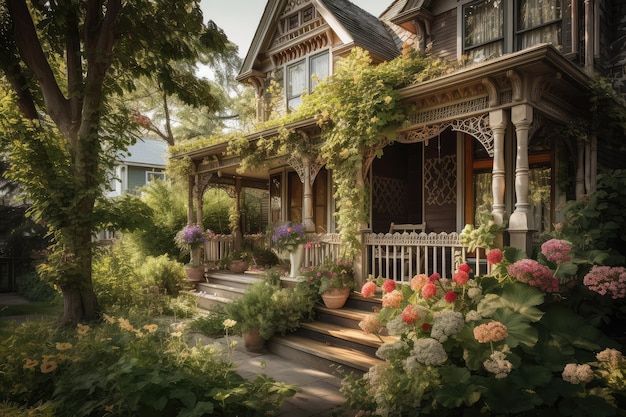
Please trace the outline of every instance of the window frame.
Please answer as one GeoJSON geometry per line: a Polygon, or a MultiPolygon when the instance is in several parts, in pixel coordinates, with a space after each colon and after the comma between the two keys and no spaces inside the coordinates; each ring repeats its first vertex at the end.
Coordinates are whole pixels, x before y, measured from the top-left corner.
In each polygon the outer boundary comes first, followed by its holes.
{"type": "Polygon", "coordinates": [[[289,62],[285,64],[285,98],[288,111],[300,105],[302,95],[306,93],[311,93],[317,84],[314,83],[313,77],[312,64],[314,60],[323,56],[326,56],[327,72],[326,76],[321,78],[323,79],[331,74],[331,55],[329,49],[325,49],[305,56],[300,59],[289,62]],[[304,65],[304,76],[305,84],[302,90],[299,94],[294,94],[291,87],[292,77],[290,71],[294,66],[304,65]]]}

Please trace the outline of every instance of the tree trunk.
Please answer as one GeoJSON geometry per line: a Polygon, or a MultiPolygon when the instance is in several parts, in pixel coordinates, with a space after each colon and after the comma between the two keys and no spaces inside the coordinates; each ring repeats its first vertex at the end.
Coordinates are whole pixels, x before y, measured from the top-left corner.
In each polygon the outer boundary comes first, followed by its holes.
{"type": "Polygon", "coordinates": [[[91,281],[88,284],[84,283],[82,289],[75,286],[70,286],[62,288],[62,292],[64,301],[64,311],[62,321],[65,324],[71,324],[86,321],[92,321],[98,318],[100,313],[97,300],[91,281]]]}

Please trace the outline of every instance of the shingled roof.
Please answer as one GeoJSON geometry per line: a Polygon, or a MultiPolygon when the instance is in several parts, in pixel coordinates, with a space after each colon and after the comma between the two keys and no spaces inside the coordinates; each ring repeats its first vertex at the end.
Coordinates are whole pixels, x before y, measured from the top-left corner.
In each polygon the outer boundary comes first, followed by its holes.
{"type": "Polygon", "coordinates": [[[359,46],[386,60],[390,60],[398,56],[399,52],[395,42],[384,23],[374,16],[347,0],[319,0],[335,17],[340,24],[341,24],[354,40],[355,45],[359,46]]]}

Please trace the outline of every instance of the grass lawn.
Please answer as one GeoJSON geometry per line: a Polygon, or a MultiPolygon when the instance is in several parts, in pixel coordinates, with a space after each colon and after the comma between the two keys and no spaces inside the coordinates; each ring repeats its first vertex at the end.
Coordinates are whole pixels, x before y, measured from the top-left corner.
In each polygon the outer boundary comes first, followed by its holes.
{"type": "Polygon", "coordinates": [[[33,302],[26,304],[21,304],[5,306],[6,305],[0,305],[0,317],[5,317],[27,315],[58,315],[62,313],[64,307],[60,304],[56,304],[48,302],[33,302]]]}

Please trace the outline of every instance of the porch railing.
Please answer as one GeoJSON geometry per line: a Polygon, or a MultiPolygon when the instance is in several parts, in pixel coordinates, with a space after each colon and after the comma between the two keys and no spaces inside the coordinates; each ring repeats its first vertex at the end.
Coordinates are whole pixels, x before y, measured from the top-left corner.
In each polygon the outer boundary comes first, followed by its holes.
{"type": "Polygon", "coordinates": [[[411,233],[365,234],[364,241],[368,273],[375,277],[391,278],[400,282],[409,282],[414,275],[425,274],[429,276],[434,273],[438,273],[443,277],[451,278],[457,267],[462,263],[468,263],[477,275],[487,273],[487,264],[479,256],[469,255],[466,248],[461,242],[458,233],[411,233]]]}
{"type": "MultiPolygon", "coordinates": [[[[430,275],[437,272],[443,277],[451,278],[460,263],[467,263],[477,275],[488,273],[488,267],[485,259],[481,258],[479,251],[475,254],[469,254],[466,247],[461,243],[458,233],[396,233],[367,233],[363,235],[365,274],[377,277],[391,278],[399,282],[409,282],[411,278],[417,274],[423,274],[430,275]]],[[[318,265],[322,263],[327,259],[336,260],[340,258],[340,239],[339,234],[321,234],[310,237],[312,242],[305,247],[303,266],[318,265]]],[[[205,248],[206,260],[210,262],[217,262],[228,255],[233,249],[233,235],[218,235],[213,239],[206,242],[205,248]]]]}

